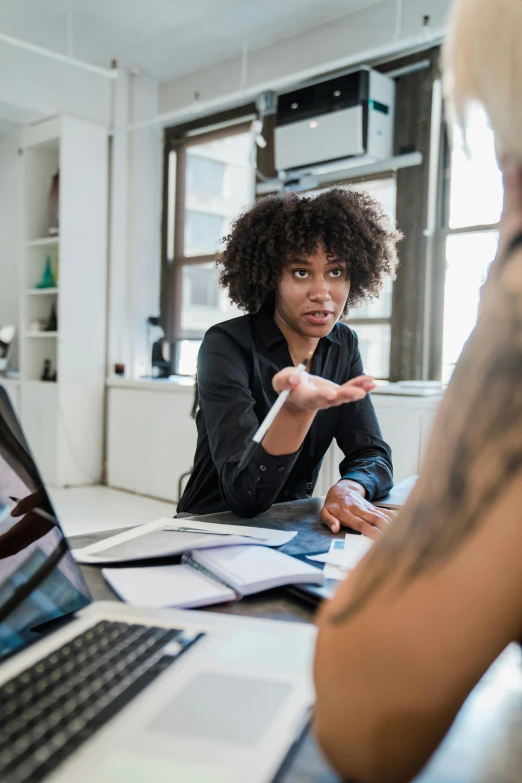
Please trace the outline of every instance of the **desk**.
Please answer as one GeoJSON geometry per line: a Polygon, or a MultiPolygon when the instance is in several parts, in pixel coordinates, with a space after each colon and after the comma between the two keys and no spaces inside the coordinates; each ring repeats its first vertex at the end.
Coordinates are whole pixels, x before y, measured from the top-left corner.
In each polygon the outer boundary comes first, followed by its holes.
{"type": "MultiPolygon", "coordinates": [[[[446,739],[415,783],[519,783],[522,779],[522,654],[518,646],[511,645],[495,663],[474,690],[464,705],[446,739]]],[[[253,520],[248,520],[246,524],[290,530],[299,529],[299,535],[280,550],[289,554],[300,554],[328,550],[332,535],[319,521],[319,512],[322,505],[322,499],[313,499],[275,505],[269,511],[253,520]]],[[[310,622],[313,618],[312,610],[287,594],[285,590],[279,589],[243,599],[236,603],[210,607],[205,610],[295,621],[310,622]]],[[[299,748],[279,777],[277,783],[339,783],[339,778],[329,770],[322,758],[311,735],[307,735],[299,748]]],[[[119,600],[104,581],[99,567],[81,566],[95,600],[119,600]]],[[[107,531],[102,534],[77,536],[70,541],[73,547],[85,546],[109,535],[107,531]]],[[[238,518],[229,513],[206,515],[205,521],[234,523],[238,518]]]]}

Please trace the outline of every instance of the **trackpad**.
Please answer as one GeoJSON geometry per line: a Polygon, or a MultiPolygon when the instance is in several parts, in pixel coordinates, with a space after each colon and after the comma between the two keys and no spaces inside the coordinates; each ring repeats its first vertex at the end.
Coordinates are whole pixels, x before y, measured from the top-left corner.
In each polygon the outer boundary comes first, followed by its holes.
{"type": "Polygon", "coordinates": [[[292,685],[262,680],[209,673],[198,675],[181,690],[169,705],[156,715],[149,728],[160,733],[188,736],[216,741],[220,740],[245,746],[254,746],[263,740],[267,730],[273,723],[274,719],[293,689],[292,685]]]}

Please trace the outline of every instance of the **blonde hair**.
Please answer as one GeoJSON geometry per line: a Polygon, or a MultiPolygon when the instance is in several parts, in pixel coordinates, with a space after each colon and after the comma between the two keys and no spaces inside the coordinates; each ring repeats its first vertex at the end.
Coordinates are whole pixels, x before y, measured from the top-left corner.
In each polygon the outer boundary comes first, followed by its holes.
{"type": "Polygon", "coordinates": [[[483,104],[495,133],[499,153],[521,164],[522,162],[522,0],[455,0],[450,16],[449,29],[444,48],[445,92],[461,125],[465,128],[467,111],[474,100],[483,104]]]}

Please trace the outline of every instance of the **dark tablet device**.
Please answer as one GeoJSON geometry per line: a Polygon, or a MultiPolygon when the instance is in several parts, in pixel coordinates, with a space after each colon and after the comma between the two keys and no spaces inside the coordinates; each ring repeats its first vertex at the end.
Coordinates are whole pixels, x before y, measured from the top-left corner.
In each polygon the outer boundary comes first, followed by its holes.
{"type": "MultiPolygon", "coordinates": [[[[320,585],[305,584],[288,586],[286,589],[292,595],[315,608],[325,599],[331,599],[334,595],[341,583],[339,580],[331,579],[327,579],[324,584],[320,585]]],[[[320,570],[324,570],[324,564],[314,561],[309,561],[308,556],[324,553],[314,552],[292,556],[315,567],[320,570]]]]}

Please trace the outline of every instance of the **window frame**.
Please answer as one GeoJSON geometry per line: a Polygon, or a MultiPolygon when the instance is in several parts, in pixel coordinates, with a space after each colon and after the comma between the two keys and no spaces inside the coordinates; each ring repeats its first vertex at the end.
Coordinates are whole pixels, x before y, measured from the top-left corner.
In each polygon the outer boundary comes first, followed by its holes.
{"type": "MultiPolygon", "coordinates": [[[[214,123],[214,127],[201,127],[199,123],[195,123],[196,127],[183,126],[166,129],[164,139],[163,182],[162,247],[161,272],[161,321],[169,344],[178,344],[183,337],[181,326],[182,306],[182,285],[183,267],[199,265],[216,262],[219,252],[191,257],[185,255],[186,182],[187,152],[189,148],[236,135],[240,135],[250,131],[252,120],[247,107],[240,112],[228,112],[225,120],[221,123],[214,123]],[[175,155],[175,176],[171,176],[172,155],[175,155]],[[173,253],[169,252],[171,243],[173,253]]],[[[191,335],[190,339],[204,339],[203,334],[196,336],[191,335]]]]}
{"type": "Polygon", "coordinates": [[[489,224],[478,224],[455,227],[450,227],[450,210],[452,167],[452,152],[450,123],[452,118],[445,101],[443,108],[441,143],[439,166],[439,170],[437,222],[433,238],[434,244],[434,266],[430,294],[432,308],[431,331],[429,354],[429,379],[440,381],[442,379],[443,363],[444,321],[446,270],[447,238],[453,236],[496,232],[500,232],[500,221],[489,224]]]}

